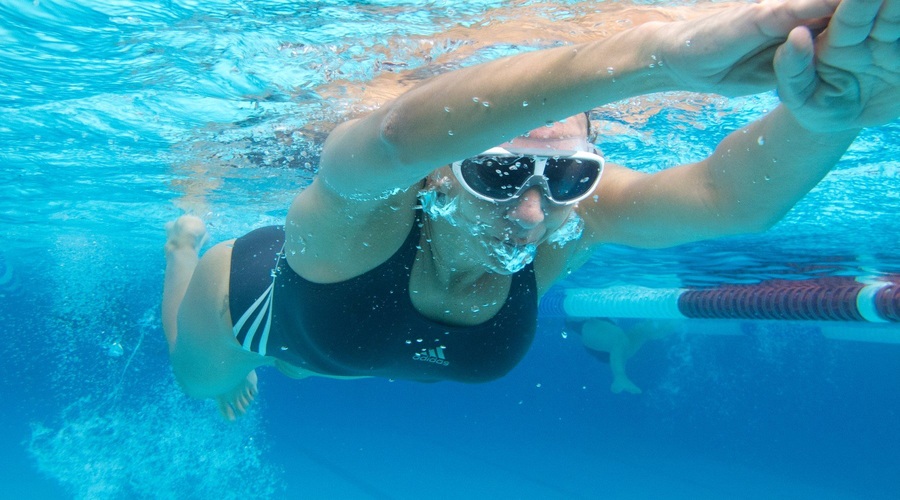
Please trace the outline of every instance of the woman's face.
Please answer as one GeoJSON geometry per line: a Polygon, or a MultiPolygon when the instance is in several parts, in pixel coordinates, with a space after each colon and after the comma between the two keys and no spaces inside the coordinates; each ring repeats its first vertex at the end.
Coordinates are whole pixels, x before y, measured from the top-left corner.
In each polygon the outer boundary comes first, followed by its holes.
{"type": "MultiPolygon", "coordinates": [[[[510,274],[519,270],[533,259],[538,246],[546,241],[550,235],[562,228],[573,214],[574,205],[561,206],[550,202],[541,186],[533,186],[514,199],[504,202],[495,202],[479,199],[469,192],[457,182],[449,168],[440,170],[438,176],[444,184],[438,187],[456,204],[451,223],[460,230],[460,237],[468,240],[460,246],[468,250],[469,257],[486,265],[491,271],[503,274],[510,274]]],[[[546,127],[542,127],[506,143],[500,146],[517,152],[524,150],[541,154],[590,150],[591,146],[587,140],[587,123],[582,114],[546,127]]]]}

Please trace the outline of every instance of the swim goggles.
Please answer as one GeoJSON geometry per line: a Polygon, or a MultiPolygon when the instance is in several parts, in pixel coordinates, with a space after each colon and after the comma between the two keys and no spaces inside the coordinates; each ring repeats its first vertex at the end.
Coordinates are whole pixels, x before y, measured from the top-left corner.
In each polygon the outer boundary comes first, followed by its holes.
{"type": "Polygon", "coordinates": [[[526,189],[534,185],[541,185],[549,200],[556,205],[570,205],[580,201],[591,195],[599,181],[606,161],[602,157],[592,153],[578,151],[574,152],[555,152],[551,155],[515,153],[496,146],[472,158],[452,163],[452,171],[465,189],[478,198],[486,201],[503,202],[519,197],[526,189]]]}

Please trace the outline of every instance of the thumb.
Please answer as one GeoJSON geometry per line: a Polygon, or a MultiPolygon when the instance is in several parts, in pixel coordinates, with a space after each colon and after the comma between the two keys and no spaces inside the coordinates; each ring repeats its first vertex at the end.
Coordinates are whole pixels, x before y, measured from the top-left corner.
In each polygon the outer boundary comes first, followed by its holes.
{"type": "Polygon", "coordinates": [[[786,41],[777,49],[774,59],[774,68],[777,81],[777,89],[780,99],[788,108],[795,109],[803,105],[813,93],[817,84],[817,76],[813,62],[814,56],[814,48],[812,36],[808,29],[804,27],[798,27],[791,31],[786,41]]]}

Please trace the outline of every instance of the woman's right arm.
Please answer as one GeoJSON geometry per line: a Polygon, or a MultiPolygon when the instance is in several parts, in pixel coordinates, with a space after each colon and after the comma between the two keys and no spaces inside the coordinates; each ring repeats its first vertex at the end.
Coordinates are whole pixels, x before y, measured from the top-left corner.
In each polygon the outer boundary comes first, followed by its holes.
{"type": "Polygon", "coordinates": [[[428,80],[364,118],[340,125],[329,136],[322,153],[319,176],[327,188],[345,197],[376,197],[413,184],[438,167],[475,154],[549,122],[560,120],[591,108],[633,96],[667,90],[683,90],[733,95],[770,90],[775,84],[772,62],[774,52],[794,27],[801,25],[822,26],[821,18],[831,15],[838,2],[834,0],[802,0],[737,6],[706,17],[668,23],[648,23],[595,42],[525,53],[454,71],[428,80]]]}

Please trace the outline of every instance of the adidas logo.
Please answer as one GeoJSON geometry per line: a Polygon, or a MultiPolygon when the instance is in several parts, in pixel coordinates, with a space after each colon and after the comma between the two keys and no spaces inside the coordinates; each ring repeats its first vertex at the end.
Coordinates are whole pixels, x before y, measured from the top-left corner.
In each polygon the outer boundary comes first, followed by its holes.
{"type": "Polygon", "coordinates": [[[444,366],[449,366],[450,362],[444,358],[444,346],[440,346],[435,349],[424,350],[413,354],[412,359],[419,361],[423,361],[433,363],[444,366]]]}

